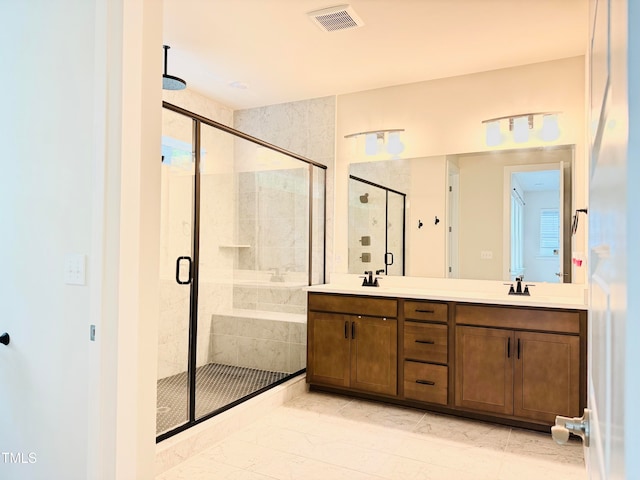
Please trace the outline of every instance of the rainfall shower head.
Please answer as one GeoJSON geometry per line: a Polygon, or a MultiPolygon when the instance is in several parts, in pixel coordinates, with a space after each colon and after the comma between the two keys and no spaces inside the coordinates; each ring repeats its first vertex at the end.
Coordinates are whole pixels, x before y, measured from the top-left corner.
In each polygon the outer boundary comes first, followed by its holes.
{"type": "Polygon", "coordinates": [[[163,89],[170,90],[181,90],[186,88],[186,82],[180,78],[173,76],[167,74],[167,54],[170,47],[167,45],[163,45],[164,53],[164,62],[163,85],[163,89]]]}
{"type": "Polygon", "coordinates": [[[368,198],[369,194],[368,193],[364,193],[366,194],[360,196],[359,198],[361,203],[368,203],[368,198]]]}

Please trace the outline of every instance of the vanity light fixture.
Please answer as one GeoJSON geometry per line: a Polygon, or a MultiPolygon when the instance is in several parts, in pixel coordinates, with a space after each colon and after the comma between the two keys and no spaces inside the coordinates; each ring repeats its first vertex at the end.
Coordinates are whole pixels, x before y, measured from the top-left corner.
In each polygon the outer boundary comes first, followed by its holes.
{"type": "Polygon", "coordinates": [[[486,142],[487,146],[498,146],[509,138],[509,133],[515,143],[524,143],[528,141],[533,130],[541,141],[550,142],[557,140],[560,136],[560,130],[558,120],[558,112],[539,112],[537,113],[528,113],[506,116],[481,121],[486,127],[486,142]],[[542,123],[538,130],[534,129],[535,125],[539,125],[541,121],[542,123]]]}
{"type": "Polygon", "coordinates": [[[344,138],[351,138],[363,135],[365,136],[365,151],[366,155],[376,155],[385,151],[390,154],[395,156],[398,155],[404,151],[405,147],[404,143],[400,140],[400,132],[404,132],[404,129],[387,129],[385,130],[368,131],[345,135],[344,138]]]}

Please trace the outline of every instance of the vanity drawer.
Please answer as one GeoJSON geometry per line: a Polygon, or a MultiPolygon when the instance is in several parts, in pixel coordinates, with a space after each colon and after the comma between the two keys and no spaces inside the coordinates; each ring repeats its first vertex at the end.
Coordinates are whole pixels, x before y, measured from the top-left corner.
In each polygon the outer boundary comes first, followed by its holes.
{"type": "Polygon", "coordinates": [[[474,305],[470,304],[466,305],[458,304],[456,308],[455,320],[456,324],[489,327],[543,331],[580,334],[580,311],[556,310],[532,307],[512,307],[496,306],[474,305]]]}
{"type": "Polygon", "coordinates": [[[421,363],[405,360],[404,365],[404,394],[405,398],[444,405],[447,405],[448,379],[448,367],[444,366],[421,363]]]}
{"type": "Polygon", "coordinates": [[[382,317],[389,317],[393,318],[397,317],[397,300],[373,297],[309,293],[308,296],[308,307],[309,311],[318,311],[382,317]]]}
{"type": "Polygon", "coordinates": [[[447,322],[448,318],[448,305],[444,303],[426,302],[416,301],[404,301],[404,315],[405,319],[430,321],[447,322]]]}
{"type": "Polygon", "coordinates": [[[405,321],[404,326],[404,357],[409,359],[446,364],[448,360],[447,354],[448,336],[448,325],[418,323],[410,321],[405,321]]]}

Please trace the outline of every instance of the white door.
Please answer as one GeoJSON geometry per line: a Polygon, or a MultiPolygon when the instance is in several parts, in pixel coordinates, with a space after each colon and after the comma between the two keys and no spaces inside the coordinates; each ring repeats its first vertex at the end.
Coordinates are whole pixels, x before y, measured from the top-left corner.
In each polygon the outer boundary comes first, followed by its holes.
{"type": "Polygon", "coordinates": [[[590,68],[590,139],[589,234],[590,310],[588,352],[588,405],[592,412],[590,447],[584,450],[590,479],[640,478],[640,442],[630,427],[640,420],[634,400],[638,397],[638,384],[631,381],[638,373],[630,371],[640,365],[640,350],[633,344],[638,338],[638,280],[638,245],[640,217],[640,197],[637,185],[640,169],[637,165],[639,122],[634,117],[633,90],[638,84],[638,62],[640,58],[634,48],[640,35],[627,28],[640,20],[640,13],[628,9],[627,2],[616,0],[592,0],[590,8],[591,47],[589,56],[590,68]]]}

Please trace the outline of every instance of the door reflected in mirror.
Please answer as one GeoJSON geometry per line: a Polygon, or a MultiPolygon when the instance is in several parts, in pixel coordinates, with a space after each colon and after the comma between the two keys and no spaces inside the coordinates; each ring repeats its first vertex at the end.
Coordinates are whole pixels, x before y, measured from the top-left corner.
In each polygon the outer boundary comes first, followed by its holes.
{"type": "Polygon", "coordinates": [[[358,180],[349,179],[349,273],[383,269],[389,275],[403,275],[398,266],[399,243],[403,243],[404,275],[509,281],[521,275],[528,282],[571,282],[571,189],[574,146],[565,146],[485,152],[350,164],[350,175],[358,180]],[[403,195],[403,208],[393,207],[385,192],[377,200],[374,185],[380,186],[382,192],[392,191],[403,195]],[[401,236],[398,232],[399,220],[390,220],[385,217],[393,209],[398,219],[403,211],[404,221],[401,236]],[[362,253],[370,253],[369,262],[362,262],[362,253]],[[370,245],[362,245],[362,236],[369,237],[370,245]],[[359,202],[363,194],[368,194],[368,203],[359,202]],[[376,203],[380,206],[382,213],[373,214],[376,203]]]}

